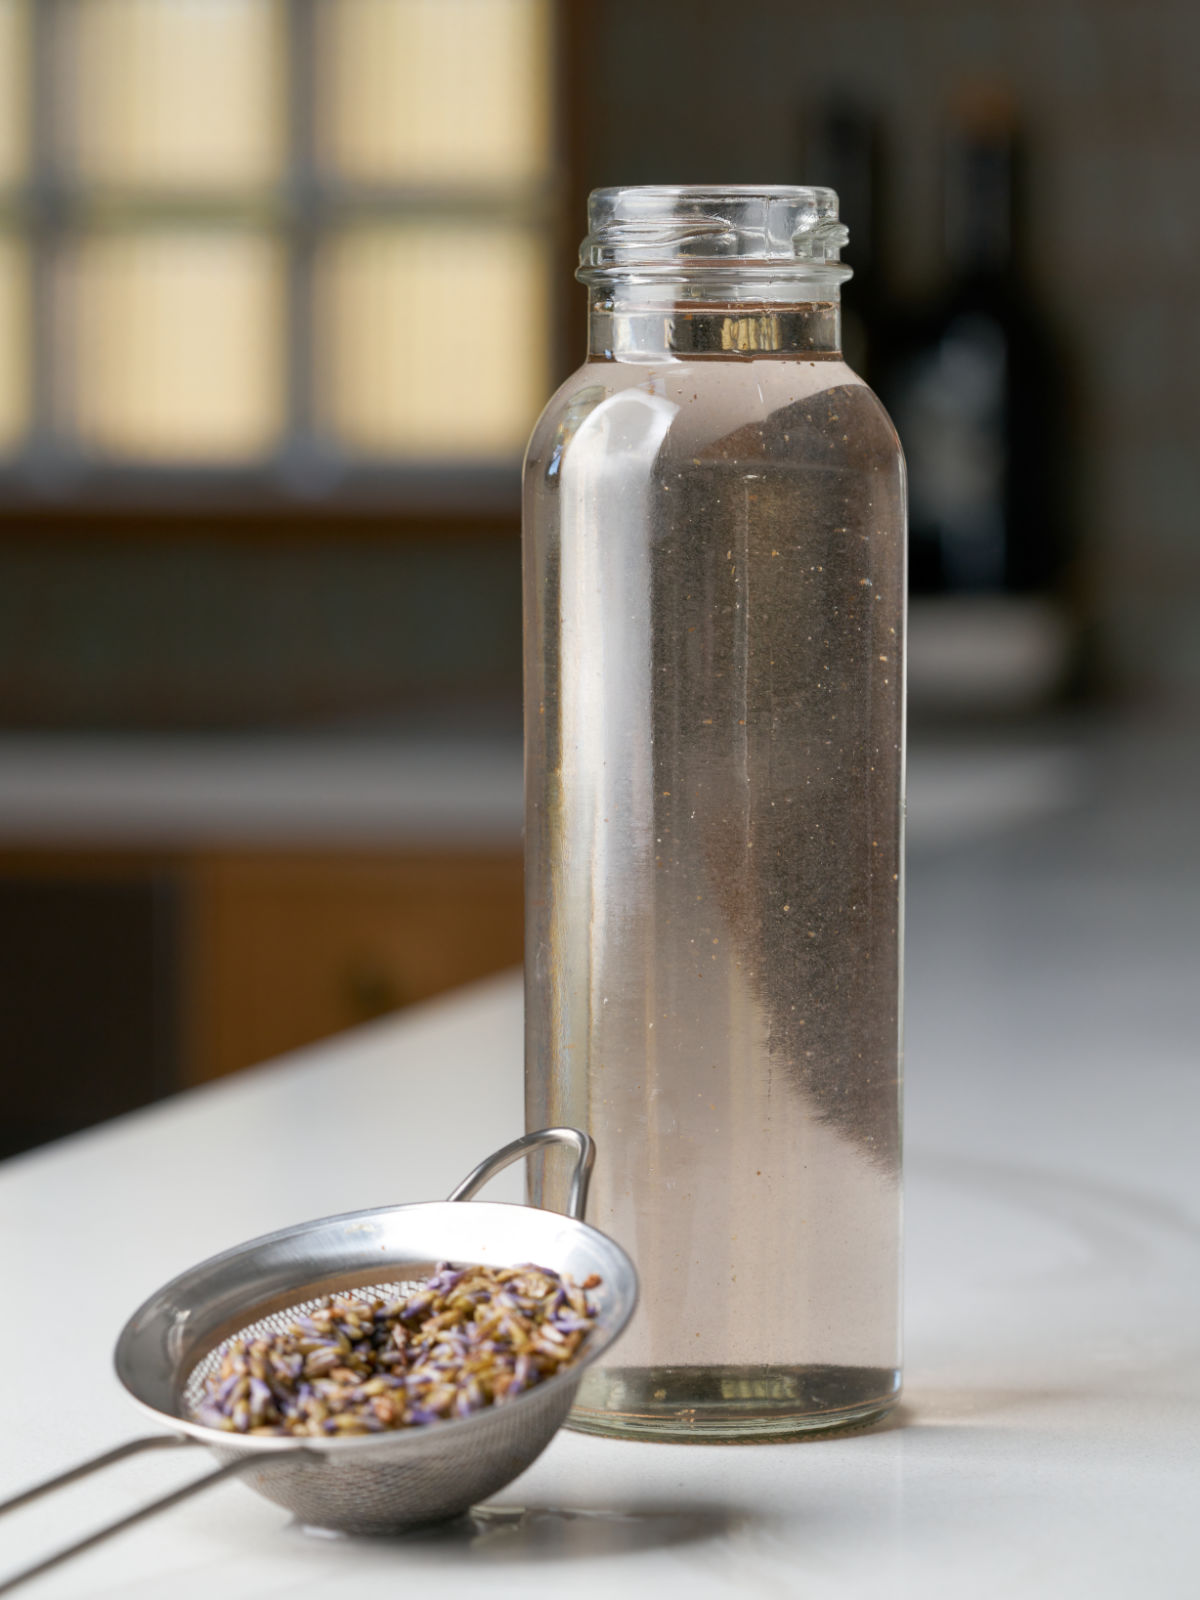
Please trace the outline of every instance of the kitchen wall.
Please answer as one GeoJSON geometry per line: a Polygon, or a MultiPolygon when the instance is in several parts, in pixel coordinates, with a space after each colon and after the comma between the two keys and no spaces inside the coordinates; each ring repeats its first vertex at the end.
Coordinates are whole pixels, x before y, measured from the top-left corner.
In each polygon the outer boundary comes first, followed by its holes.
{"type": "Polygon", "coordinates": [[[481,538],[389,537],[386,526],[296,540],[206,536],[202,522],[185,538],[173,532],[156,541],[152,526],[131,540],[54,536],[41,545],[27,535],[0,550],[0,727],[143,730],[278,727],[326,722],[364,726],[401,723],[417,732],[439,719],[520,734],[520,564],[515,517],[510,531],[481,538]]]}

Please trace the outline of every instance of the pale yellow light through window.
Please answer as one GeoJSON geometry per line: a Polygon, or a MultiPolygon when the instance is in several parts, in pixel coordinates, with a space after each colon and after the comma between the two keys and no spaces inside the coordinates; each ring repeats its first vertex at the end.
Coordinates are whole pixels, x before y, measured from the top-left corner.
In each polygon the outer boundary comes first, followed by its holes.
{"type": "Polygon", "coordinates": [[[28,152],[28,11],[24,0],[0,0],[0,189],[20,183],[26,175],[28,152]]]}
{"type": "Polygon", "coordinates": [[[0,456],[9,454],[23,442],[29,423],[28,374],[29,360],[29,285],[27,252],[15,239],[0,236],[0,456]]]}
{"type": "Polygon", "coordinates": [[[541,234],[512,225],[449,223],[352,227],[327,241],[318,260],[318,407],[327,430],[349,452],[403,457],[511,459],[519,455],[545,395],[548,368],[548,269],[546,244],[541,234]]]}
{"type": "Polygon", "coordinates": [[[553,165],[550,100],[551,5],[548,0],[322,0],[318,12],[318,148],[324,166],[339,177],[364,183],[455,184],[526,183],[544,178],[553,165]]]}
{"type": "Polygon", "coordinates": [[[62,97],[63,143],[69,165],[83,181],[120,187],[245,189],[279,180],[286,157],[286,65],[284,0],[77,0],[64,13],[63,70],[69,74],[70,92],[62,97]]]}
{"type": "Polygon", "coordinates": [[[196,231],[98,234],[84,241],[67,266],[64,323],[75,335],[64,351],[59,393],[66,393],[82,448],[96,453],[154,461],[215,462],[247,460],[267,453],[279,442],[285,419],[283,258],[276,242],[250,232],[196,231]]]}
{"type": "MultiPolygon", "coordinates": [[[[135,464],[265,462],[287,442],[288,319],[312,314],[315,351],[311,405],[318,428],[350,455],[401,460],[510,460],[518,455],[548,384],[553,185],[557,162],[552,127],[554,0],[315,0],[313,134],[329,207],[311,210],[288,189],[290,73],[306,52],[292,0],[56,0],[43,40],[54,81],[52,158],[65,181],[50,229],[32,247],[14,210],[0,239],[0,450],[13,456],[27,434],[32,403],[29,283],[49,289],[49,348],[38,350],[64,447],[135,464]],[[314,300],[289,306],[290,254],[315,250],[314,300]],[[185,222],[187,202],[203,195],[203,221],[185,222]],[[360,212],[360,186],[379,186],[360,212]]],[[[0,0],[0,194],[28,181],[32,0],[0,0]]]]}

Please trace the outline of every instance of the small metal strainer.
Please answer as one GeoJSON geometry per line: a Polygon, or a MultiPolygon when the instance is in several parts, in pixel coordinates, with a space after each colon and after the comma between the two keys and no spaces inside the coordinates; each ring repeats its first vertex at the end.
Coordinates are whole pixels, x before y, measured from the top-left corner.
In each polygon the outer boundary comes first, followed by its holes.
{"type": "Polygon", "coordinates": [[[114,1359],[118,1377],[142,1411],[174,1431],[135,1439],[0,1504],[1,1514],[143,1450],[203,1444],[222,1462],[216,1470],[126,1516],[0,1583],[0,1595],[106,1538],[229,1477],[243,1475],[252,1487],[311,1526],[350,1533],[389,1533],[460,1514],[519,1475],[539,1455],[569,1413],[584,1368],[611,1346],[631,1317],[637,1298],[636,1268],[618,1244],[582,1221],[594,1152],[592,1139],[572,1128],[549,1128],[511,1142],[479,1165],[444,1202],[409,1204],[323,1218],[263,1236],[204,1261],[172,1280],[142,1305],[120,1333],[114,1359]],[[533,1263],[581,1281],[595,1273],[601,1284],[589,1293],[598,1321],[571,1366],[500,1406],[422,1427],[351,1437],[245,1437],[192,1421],[192,1407],[225,1342],[275,1331],[337,1290],[393,1296],[413,1288],[441,1262],[502,1267],[533,1263]],[[576,1152],[567,1215],[502,1202],[464,1205],[493,1175],[536,1148],[563,1143],[576,1152]]]}

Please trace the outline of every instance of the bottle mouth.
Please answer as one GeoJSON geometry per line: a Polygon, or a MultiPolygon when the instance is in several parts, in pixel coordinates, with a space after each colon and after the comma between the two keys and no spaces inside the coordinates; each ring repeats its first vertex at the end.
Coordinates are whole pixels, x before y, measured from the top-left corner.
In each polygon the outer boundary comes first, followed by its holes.
{"type": "Polygon", "coordinates": [[[841,280],[852,270],[839,262],[840,251],[848,239],[848,231],[838,217],[838,196],[832,188],[803,186],[694,185],[606,188],[593,191],[588,202],[589,232],[581,247],[578,277],[586,283],[604,282],[614,277],[650,280],[680,275],[693,269],[752,278],[816,274],[841,280]]]}

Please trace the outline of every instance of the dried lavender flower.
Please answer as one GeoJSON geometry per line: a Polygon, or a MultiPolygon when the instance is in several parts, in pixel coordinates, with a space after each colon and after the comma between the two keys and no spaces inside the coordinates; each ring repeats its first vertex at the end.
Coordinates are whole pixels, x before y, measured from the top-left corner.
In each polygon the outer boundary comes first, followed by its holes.
{"type": "Polygon", "coordinates": [[[426,1282],[403,1298],[389,1300],[350,1295],[333,1296],[271,1336],[237,1339],[223,1346],[194,1411],[196,1420],[215,1429],[258,1435],[347,1436],[425,1425],[504,1403],[571,1365],[598,1318],[588,1292],[601,1284],[594,1274],[578,1286],[568,1277],[537,1266],[457,1268],[442,1262],[426,1282]]]}

